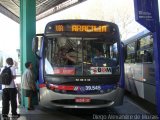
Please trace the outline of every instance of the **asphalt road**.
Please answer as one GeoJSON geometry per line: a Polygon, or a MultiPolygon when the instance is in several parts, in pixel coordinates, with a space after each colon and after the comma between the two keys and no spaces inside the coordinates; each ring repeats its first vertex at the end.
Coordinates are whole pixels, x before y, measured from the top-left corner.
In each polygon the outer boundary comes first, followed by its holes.
{"type": "MultiPolygon", "coordinates": [[[[19,105],[18,110],[18,111],[21,115],[21,117],[17,119],[19,120],[119,120],[156,120],[157,118],[157,116],[155,110],[151,110],[150,109],[149,104],[147,104],[143,106],[141,106],[142,102],[144,105],[144,102],[143,101],[139,102],[135,101],[135,99],[131,99],[134,97],[130,97],[126,96],[124,98],[124,104],[121,106],[114,107],[110,108],[94,109],[58,109],[56,108],[50,109],[39,106],[36,106],[36,109],[32,111],[29,111],[24,108],[20,107],[19,105]],[[144,106],[148,106],[148,110],[147,107],[144,106]]],[[[10,117],[10,120],[15,120],[15,118],[10,117]]],[[[2,109],[1,108],[1,103],[0,106],[0,114],[2,109]]],[[[152,108],[154,109],[154,107],[152,108]]],[[[10,114],[9,116],[11,116],[10,114]]],[[[1,118],[2,120],[2,117],[1,118]]]]}

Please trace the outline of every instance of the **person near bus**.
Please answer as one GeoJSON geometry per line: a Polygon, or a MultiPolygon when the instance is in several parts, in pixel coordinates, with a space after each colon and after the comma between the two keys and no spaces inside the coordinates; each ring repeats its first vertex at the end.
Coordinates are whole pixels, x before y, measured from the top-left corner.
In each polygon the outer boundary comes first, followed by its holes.
{"type": "Polygon", "coordinates": [[[105,57],[103,51],[102,50],[97,48],[96,50],[95,48],[95,55],[92,61],[92,64],[95,66],[99,67],[103,67],[107,66],[108,67],[112,67],[112,68],[114,72],[115,67],[116,69],[117,64],[115,59],[111,58],[105,57]]]}
{"type": "MultiPolygon", "coordinates": [[[[14,79],[15,81],[16,77],[16,71],[14,66],[13,65],[13,59],[11,58],[7,58],[6,61],[7,64],[6,67],[10,67],[11,72],[12,76],[12,79],[10,84],[8,85],[3,85],[2,83],[2,117],[4,118],[8,118],[9,111],[10,105],[9,103],[11,102],[11,108],[12,116],[14,117],[18,117],[16,118],[20,117],[20,114],[17,113],[17,91],[15,83],[14,79]]],[[[2,68],[1,72],[2,72],[4,68],[2,68]]]]}
{"type": "Polygon", "coordinates": [[[94,58],[104,58],[104,57],[101,50],[99,49],[95,49],[95,54],[94,58]]]}
{"type": "Polygon", "coordinates": [[[26,109],[31,110],[35,109],[34,108],[32,104],[32,98],[34,94],[36,91],[36,84],[34,79],[34,75],[32,70],[33,68],[32,62],[26,62],[25,65],[26,69],[22,76],[22,90],[23,96],[28,97],[28,108],[26,109]]]}
{"type": "Polygon", "coordinates": [[[143,62],[152,62],[152,57],[149,51],[145,50],[144,51],[143,62]]]}
{"type": "Polygon", "coordinates": [[[63,46],[64,47],[62,47],[59,49],[58,54],[56,60],[56,64],[61,65],[71,65],[75,64],[76,61],[75,56],[74,57],[71,53],[75,51],[71,51],[67,49],[67,48],[63,46]]]}
{"type": "Polygon", "coordinates": [[[102,67],[105,62],[106,64],[106,59],[103,55],[102,51],[100,49],[96,48],[95,50],[95,54],[92,60],[92,64],[95,66],[100,67],[102,67]]]}

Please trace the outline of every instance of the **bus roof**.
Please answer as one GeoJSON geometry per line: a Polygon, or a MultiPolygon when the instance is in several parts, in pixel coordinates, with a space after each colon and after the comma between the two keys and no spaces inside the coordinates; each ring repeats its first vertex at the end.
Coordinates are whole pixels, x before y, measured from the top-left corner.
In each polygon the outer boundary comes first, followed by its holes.
{"type": "Polygon", "coordinates": [[[138,39],[151,33],[150,31],[146,30],[145,30],[141,32],[123,41],[124,45],[128,44],[128,43],[136,41],[138,39]]]}
{"type": "Polygon", "coordinates": [[[81,24],[86,23],[97,23],[106,24],[110,24],[114,26],[118,26],[114,23],[105,21],[98,20],[94,20],[80,19],[75,19],[77,20],[71,19],[67,19],[65,20],[57,20],[49,22],[46,26],[46,27],[54,22],[55,24],[58,23],[64,23],[62,24],[67,23],[83,23],[81,24]]]}

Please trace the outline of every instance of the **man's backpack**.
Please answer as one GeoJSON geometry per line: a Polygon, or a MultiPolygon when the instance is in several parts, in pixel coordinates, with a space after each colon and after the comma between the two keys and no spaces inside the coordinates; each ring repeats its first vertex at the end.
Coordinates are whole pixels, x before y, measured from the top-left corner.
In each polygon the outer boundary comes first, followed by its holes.
{"type": "Polygon", "coordinates": [[[10,67],[12,66],[8,67],[5,66],[5,67],[1,73],[0,83],[4,85],[10,85],[11,82],[13,78],[12,73],[10,67]]]}

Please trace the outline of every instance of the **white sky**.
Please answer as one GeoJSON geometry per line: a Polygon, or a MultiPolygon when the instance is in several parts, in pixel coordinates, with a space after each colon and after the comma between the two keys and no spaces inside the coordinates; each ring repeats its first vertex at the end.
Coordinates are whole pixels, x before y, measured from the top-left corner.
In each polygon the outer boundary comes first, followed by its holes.
{"type": "MultiPolygon", "coordinates": [[[[92,18],[88,18],[88,14],[95,14],[91,12],[93,8],[89,8],[88,6],[93,4],[93,2],[97,2],[98,4],[101,2],[105,4],[101,4],[103,8],[107,9],[104,11],[104,17],[110,16],[108,15],[113,13],[112,12],[118,8],[121,8],[128,7],[127,11],[131,12],[131,14],[132,18],[134,14],[133,11],[133,0],[88,0],[84,2],[59,13],[57,13],[46,18],[37,22],[37,28],[36,26],[37,32],[42,32],[44,31],[44,27],[46,24],[48,22],[59,19],[66,19],[65,17],[69,18],[69,14],[76,14],[74,13],[80,14],[82,19],[95,19],[94,17],[92,18]]],[[[19,24],[13,21],[9,18],[0,13],[0,50],[7,51],[5,52],[12,53],[16,51],[16,49],[20,49],[19,45],[20,46],[19,24]]],[[[95,7],[95,9],[96,9],[98,10],[99,9],[95,7]]],[[[95,16],[96,18],[96,15],[95,16]]]]}
{"type": "Polygon", "coordinates": [[[19,34],[19,24],[15,22],[9,18],[0,13],[0,51],[5,51],[5,53],[9,55],[6,55],[12,57],[16,55],[16,49],[20,48],[19,47],[19,42],[20,44],[19,39],[20,41],[19,37],[20,39],[19,34]]]}

